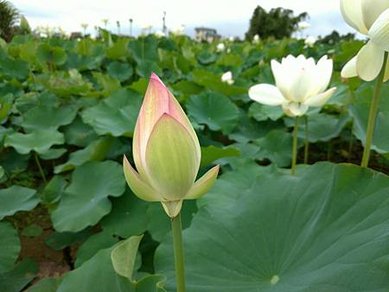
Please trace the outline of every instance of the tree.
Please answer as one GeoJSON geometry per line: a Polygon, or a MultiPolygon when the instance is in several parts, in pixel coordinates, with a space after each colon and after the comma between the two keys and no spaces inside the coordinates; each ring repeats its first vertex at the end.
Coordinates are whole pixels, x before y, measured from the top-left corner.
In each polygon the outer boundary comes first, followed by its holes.
{"type": "Polygon", "coordinates": [[[11,40],[14,33],[16,24],[19,20],[19,13],[17,9],[8,1],[4,0],[0,0],[0,37],[7,41],[11,40]]]}
{"type": "Polygon", "coordinates": [[[275,37],[273,38],[279,39],[291,37],[292,33],[296,31],[298,27],[298,23],[306,19],[308,16],[307,12],[302,13],[297,16],[294,16],[294,12],[292,10],[280,8],[274,8],[267,12],[261,6],[257,6],[254,11],[251,19],[249,29],[246,33],[246,39],[251,40],[256,35],[263,39],[270,37],[275,37]]]}

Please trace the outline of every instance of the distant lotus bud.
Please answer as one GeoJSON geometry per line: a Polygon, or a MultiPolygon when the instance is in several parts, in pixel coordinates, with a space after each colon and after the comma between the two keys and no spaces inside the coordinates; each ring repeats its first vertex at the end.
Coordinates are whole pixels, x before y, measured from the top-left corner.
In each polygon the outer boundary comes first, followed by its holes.
{"type": "Polygon", "coordinates": [[[136,123],[133,140],[133,156],[137,172],[131,165],[125,157],[123,162],[124,172],[127,182],[134,193],[140,198],[147,201],[160,201],[169,217],[174,218],[179,214],[184,199],[196,199],[203,195],[211,188],[215,181],[219,170],[219,166],[215,166],[202,177],[195,182],[196,177],[200,166],[201,154],[199,141],[191,124],[178,102],[154,72],[150,79],[143,103],[136,123]]]}
{"type": "Polygon", "coordinates": [[[224,73],[221,77],[221,81],[226,83],[230,85],[232,85],[234,83],[233,76],[231,71],[228,71],[224,73]]]}
{"type": "Polygon", "coordinates": [[[225,46],[224,43],[219,43],[216,48],[217,52],[223,52],[225,50],[225,46]]]}

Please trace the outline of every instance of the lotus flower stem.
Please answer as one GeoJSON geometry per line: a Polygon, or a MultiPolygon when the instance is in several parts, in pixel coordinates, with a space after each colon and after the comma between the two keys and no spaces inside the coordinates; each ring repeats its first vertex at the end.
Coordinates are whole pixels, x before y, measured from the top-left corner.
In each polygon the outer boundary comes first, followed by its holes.
{"type": "Polygon", "coordinates": [[[291,174],[294,175],[295,175],[295,171],[297,159],[297,152],[298,136],[298,132],[299,118],[297,115],[295,118],[295,123],[293,131],[293,140],[292,153],[292,157],[291,174]]]}
{"type": "Polygon", "coordinates": [[[36,152],[34,152],[34,158],[39,171],[43,181],[44,181],[44,184],[48,183],[47,182],[46,177],[43,170],[42,166],[41,166],[39,158],[36,152]]]}
{"type": "Polygon", "coordinates": [[[186,292],[185,285],[185,279],[184,260],[183,245],[182,234],[181,211],[177,216],[171,219],[173,240],[174,254],[175,261],[176,277],[177,292],[186,292]]]}
{"type": "Polygon", "coordinates": [[[366,136],[365,145],[361,163],[361,167],[367,168],[369,163],[370,154],[371,146],[373,138],[375,128],[379,102],[380,94],[384,78],[386,65],[388,56],[388,52],[385,52],[383,65],[379,74],[377,78],[376,84],[371,103],[370,108],[366,136]]]}
{"type": "Polygon", "coordinates": [[[305,135],[304,140],[305,138],[304,153],[304,164],[306,164],[308,163],[309,149],[308,132],[308,116],[306,116],[304,117],[305,125],[305,135]]]}

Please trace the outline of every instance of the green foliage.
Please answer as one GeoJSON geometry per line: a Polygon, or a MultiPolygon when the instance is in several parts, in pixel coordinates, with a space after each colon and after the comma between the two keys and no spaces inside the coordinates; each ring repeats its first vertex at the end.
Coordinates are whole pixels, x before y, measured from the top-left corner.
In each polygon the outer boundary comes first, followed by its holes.
{"type": "MultiPolygon", "coordinates": [[[[386,213],[387,179],[384,175],[350,166],[329,164],[300,167],[295,178],[286,174],[291,161],[291,119],[284,116],[280,108],[261,105],[250,100],[247,93],[249,87],[260,82],[274,83],[269,60],[302,53],[317,59],[324,54],[333,55],[335,72],[331,84],[339,89],[322,110],[309,111],[308,139],[311,145],[310,162],[322,160],[326,155],[340,161],[359,162],[360,141],[364,140],[366,120],[373,84],[368,83],[352,94],[361,84],[356,78],[346,82],[339,77],[340,68],[361,48],[362,41],[343,40],[334,44],[320,43],[306,50],[302,41],[291,39],[263,40],[258,44],[247,42],[225,42],[228,50],[216,53],[215,44],[197,43],[186,37],[158,38],[153,36],[130,38],[113,36],[102,30],[102,39],[83,39],[78,41],[55,38],[42,39],[20,36],[0,48],[0,291],[127,291],[164,291],[165,273],[168,278],[168,289],[173,289],[170,255],[170,222],[160,204],[140,201],[125,184],[121,164],[124,154],[131,160],[131,143],[135,124],[151,71],[156,71],[183,106],[195,128],[202,146],[201,175],[213,164],[220,163],[223,175],[213,191],[199,201],[185,201],[182,214],[185,231],[189,287],[193,291],[255,291],[274,283],[273,290],[295,291],[293,283],[308,283],[319,290],[318,279],[353,289],[358,285],[365,290],[388,290],[381,268],[386,268],[386,213]],[[36,277],[37,265],[42,265],[46,258],[27,259],[27,251],[20,252],[20,244],[45,241],[45,247],[34,245],[43,255],[57,253],[69,257],[58,259],[69,271],[40,280],[36,277]],[[126,260],[118,270],[124,277],[116,273],[110,256],[118,243],[124,245],[117,258],[126,260]],[[138,248],[119,241],[144,234],[138,248]],[[220,76],[227,71],[232,71],[234,84],[223,83],[220,76]],[[377,244],[377,233],[382,235],[382,247],[377,244]],[[347,276],[336,278],[329,269],[347,276]],[[276,269],[277,263],[285,266],[283,273],[276,269]],[[372,228],[366,230],[357,229],[370,223],[372,228]],[[330,245],[337,233],[340,241],[330,245]],[[326,259],[328,268],[319,269],[326,259]],[[362,269],[373,273],[360,274],[362,269]],[[361,270],[355,266],[361,262],[361,270]]],[[[373,147],[376,151],[372,165],[386,173],[389,153],[387,99],[382,97],[373,147]]],[[[299,164],[303,153],[304,122],[300,125],[299,164]]],[[[386,84],[382,95],[389,94],[386,84]]]]}
{"type": "Polygon", "coordinates": [[[308,14],[305,12],[295,16],[292,10],[279,7],[277,8],[273,8],[268,12],[260,6],[257,6],[254,11],[251,19],[249,29],[246,33],[246,39],[251,40],[256,34],[262,39],[266,39],[270,37],[274,37],[275,39],[279,39],[291,37],[292,33],[296,31],[298,27],[298,23],[302,21],[308,17],[308,14]]]}

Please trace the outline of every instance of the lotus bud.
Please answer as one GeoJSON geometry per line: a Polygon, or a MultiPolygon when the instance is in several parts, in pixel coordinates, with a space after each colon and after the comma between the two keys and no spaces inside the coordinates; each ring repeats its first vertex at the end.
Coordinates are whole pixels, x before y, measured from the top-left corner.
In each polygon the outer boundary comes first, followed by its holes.
{"type": "Polygon", "coordinates": [[[219,166],[213,167],[199,179],[195,181],[199,169],[201,157],[201,151],[199,142],[195,132],[189,120],[178,102],[154,72],[150,78],[149,84],[139,113],[134,132],[133,143],[133,158],[137,170],[134,169],[125,156],[123,162],[125,178],[132,191],[140,198],[147,201],[160,201],[166,213],[172,218],[176,217],[180,212],[183,200],[188,199],[197,199],[206,193],[213,185],[218,174],[219,166]]]}

